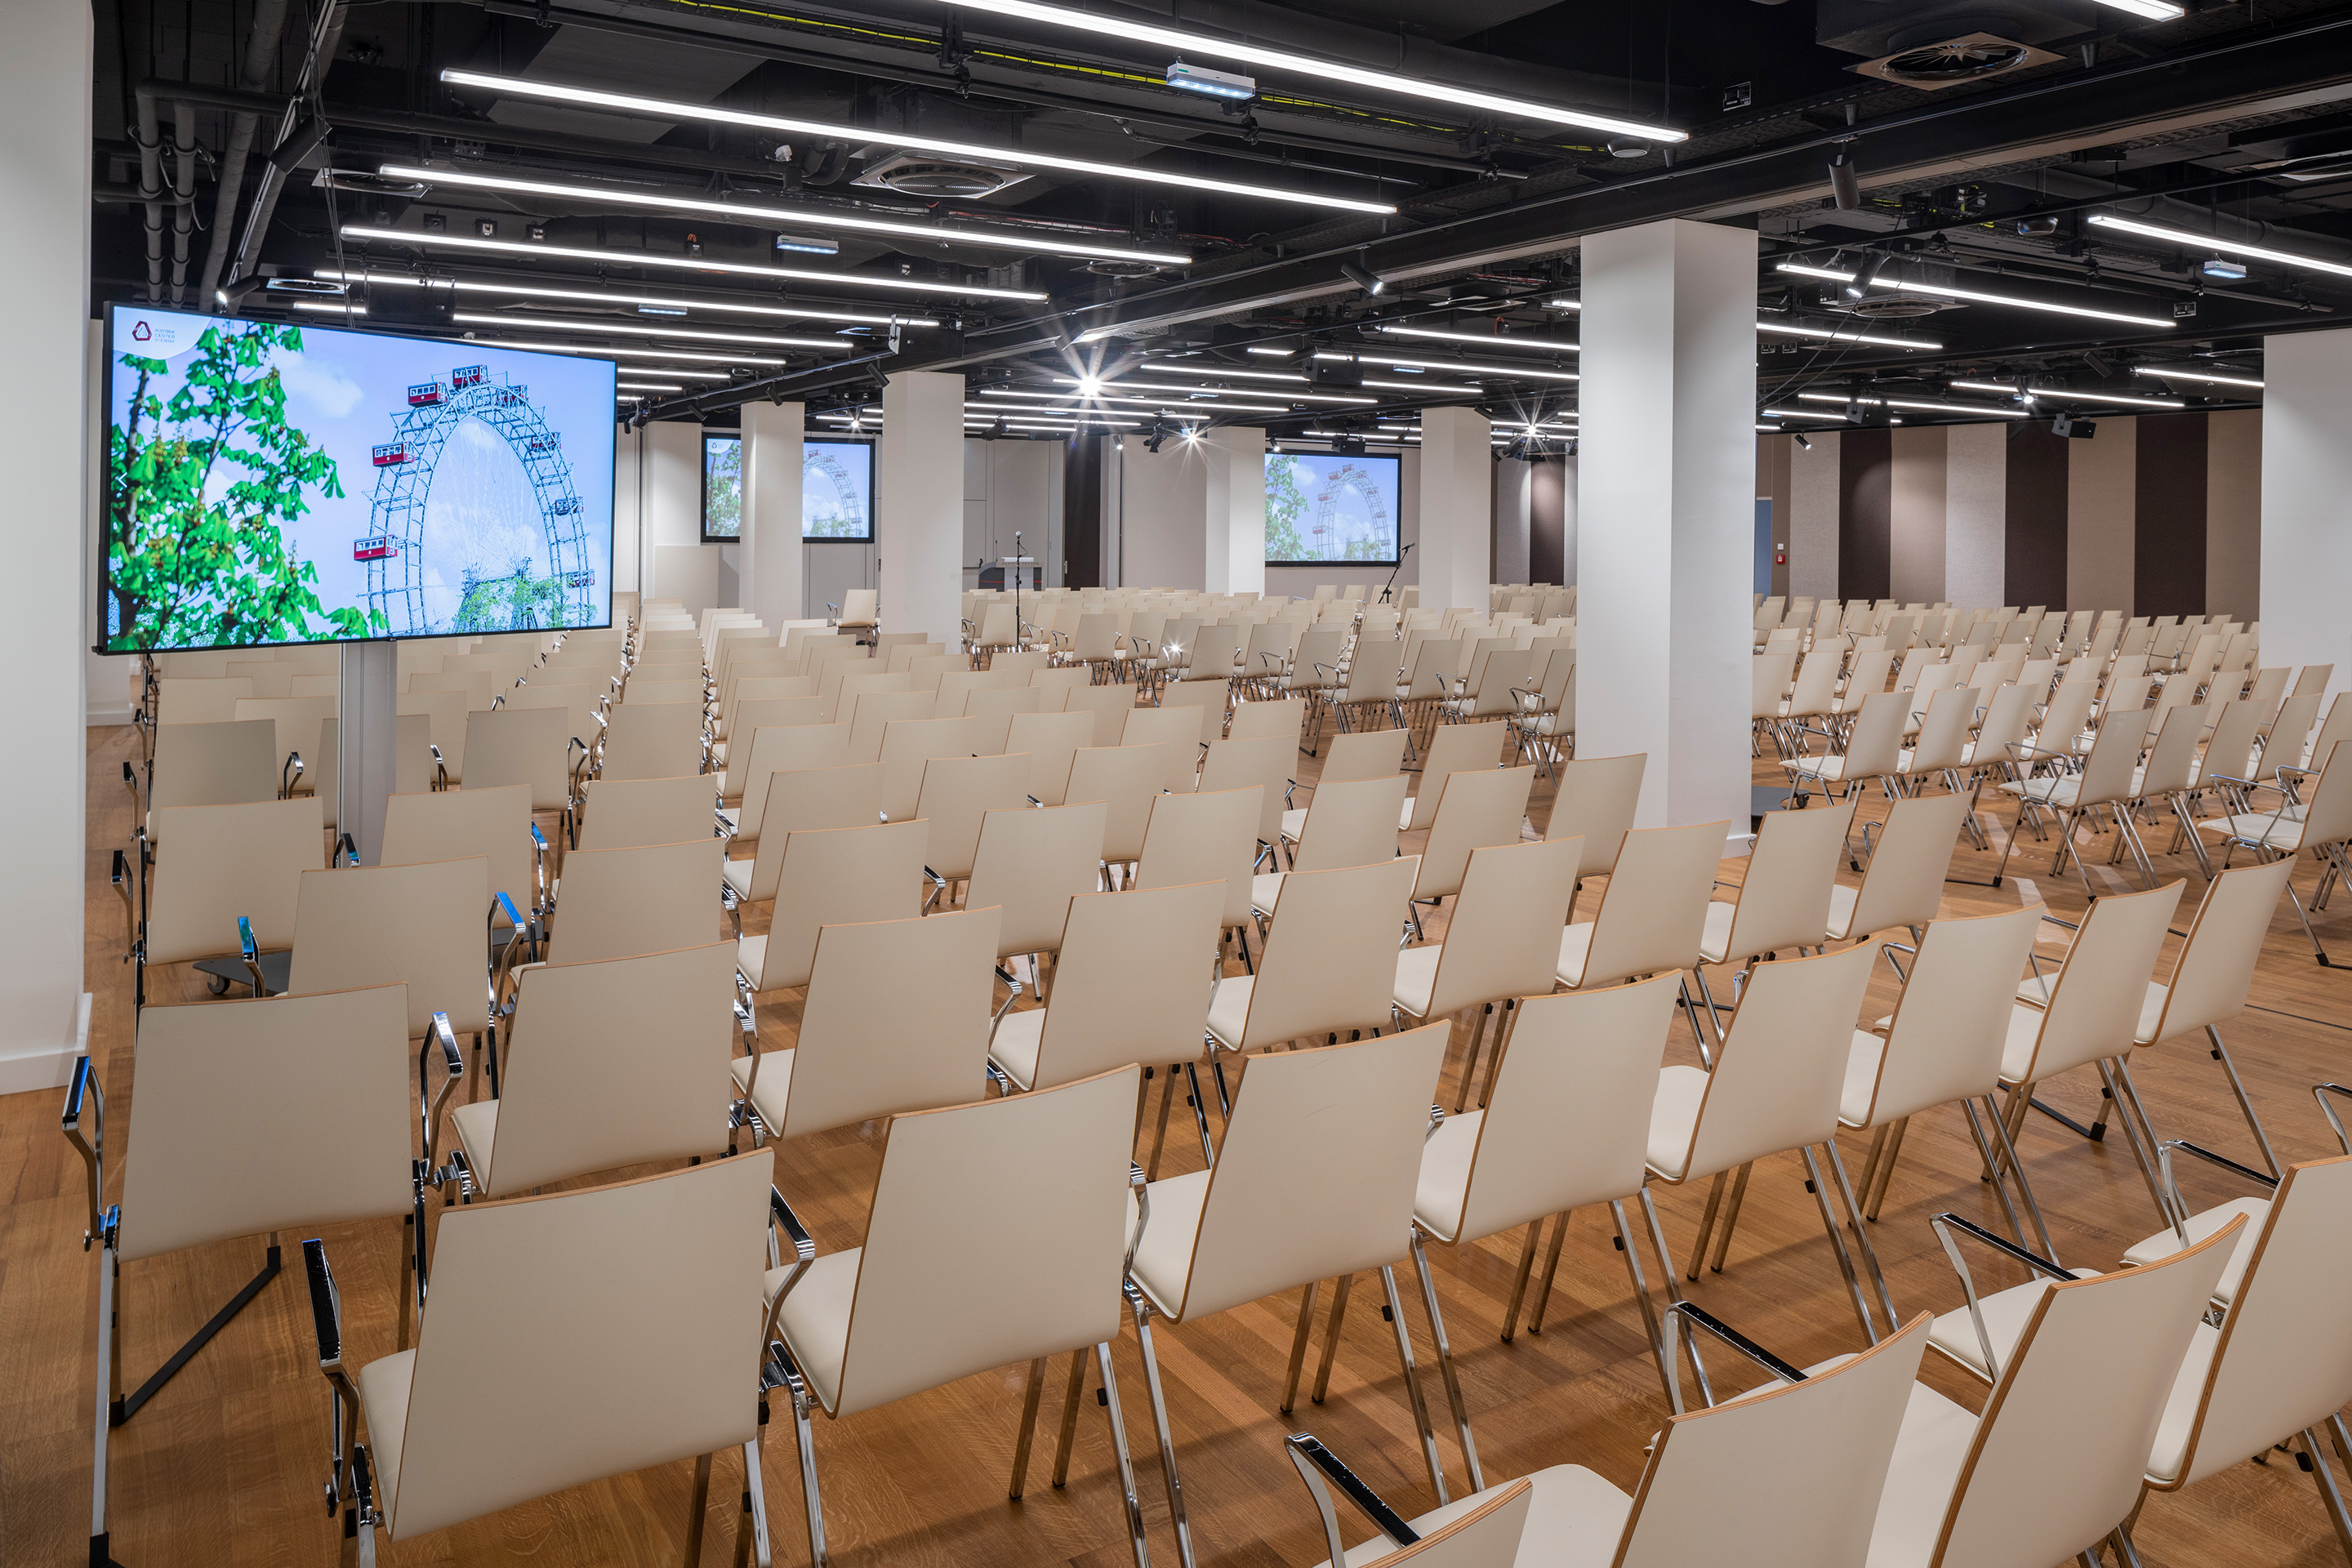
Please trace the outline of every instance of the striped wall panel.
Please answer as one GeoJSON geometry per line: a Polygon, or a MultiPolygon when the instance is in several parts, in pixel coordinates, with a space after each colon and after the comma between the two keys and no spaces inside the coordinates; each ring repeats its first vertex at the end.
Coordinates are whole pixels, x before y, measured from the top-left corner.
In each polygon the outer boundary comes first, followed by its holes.
{"type": "Polygon", "coordinates": [[[2258,615],[2261,413],[2253,410],[2099,418],[2091,440],[2054,437],[2045,422],[1808,432],[1809,449],[1786,434],[1759,437],[1757,495],[1773,501],[1776,535],[1788,545],[1789,563],[1775,569],[1774,590],[1790,595],[2101,609],[2155,616],[2225,612],[2250,620],[2258,615]]]}

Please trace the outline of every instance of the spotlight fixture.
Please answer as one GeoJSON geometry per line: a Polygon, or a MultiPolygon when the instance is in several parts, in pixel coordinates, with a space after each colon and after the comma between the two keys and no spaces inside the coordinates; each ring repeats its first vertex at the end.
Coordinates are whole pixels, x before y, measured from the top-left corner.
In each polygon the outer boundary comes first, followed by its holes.
{"type": "Polygon", "coordinates": [[[1255,80],[1248,76],[1215,70],[1178,60],[1167,66],[1165,79],[1170,88],[1223,100],[1246,101],[1258,96],[1255,80]]]}
{"type": "Polygon", "coordinates": [[[1386,280],[1354,261],[1342,261],[1339,267],[1341,273],[1370,297],[1378,297],[1383,293],[1387,286],[1386,280]]]}
{"type": "Polygon", "coordinates": [[[1807,437],[1801,432],[1791,432],[1795,443],[1802,449],[1810,451],[1813,445],[1807,437]]]}
{"type": "Polygon", "coordinates": [[[1847,153],[1842,149],[1828,164],[1828,174],[1835,207],[1842,211],[1857,210],[1861,205],[1855,169],[1847,153]]]}
{"type": "Polygon", "coordinates": [[[494,238],[498,231],[497,222],[492,219],[478,219],[475,226],[477,236],[482,238],[494,238]]]}
{"type": "Polygon", "coordinates": [[[1849,300],[1864,299],[1892,258],[1885,253],[1874,253],[1869,256],[1861,268],[1843,286],[1843,291],[1849,300]]]}
{"type": "MultiPolygon", "coordinates": [[[[874,128],[847,123],[793,120],[678,100],[648,98],[509,76],[448,69],[439,79],[447,84],[578,104],[648,119],[727,124],[863,146],[874,141],[874,128]]],[[[901,150],[967,158],[986,163],[1051,169],[1133,182],[1157,184],[1379,215],[1393,215],[1394,205],[1297,190],[1279,189],[1118,163],[1057,156],[1022,149],[982,145],[891,132],[887,144],[901,150]]]]}
{"type": "Polygon", "coordinates": [[[1631,139],[1611,140],[1606,145],[1606,150],[1614,158],[1631,160],[1647,156],[1652,150],[1646,142],[1631,139]]]}
{"type": "Polygon", "coordinates": [[[529,225],[527,230],[527,237],[533,242],[543,243],[547,237],[547,228],[545,224],[535,222],[529,225]]]}
{"type": "Polygon", "coordinates": [[[282,175],[291,174],[320,144],[329,133],[330,126],[315,114],[307,117],[268,155],[267,162],[282,175]]]}
{"type": "Polygon", "coordinates": [[[240,307],[247,297],[263,288],[267,280],[259,274],[251,274],[224,284],[215,289],[215,302],[225,310],[234,310],[240,307]]]}
{"type": "Polygon", "coordinates": [[[2094,438],[2095,432],[2095,423],[2081,416],[2062,415],[2053,418],[2051,426],[2052,433],[2057,437],[2087,439],[2094,438]]]}
{"type": "Polygon", "coordinates": [[[893,289],[954,296],[1039,301],[1048,299],[1042,291],[998,289],[936,279],[920,279],[880,274],[832,272],[764,267],[656,251],[559,247],[464,237],[360,225],[343,225],[338,233],[345,239],[379,240],[404,246],[561,258],[612,267],[631,268],[668,267],[786,281],[802,281],[873,289],[893,289]]]}
{"type": "Polygon", "coordinates": [[[977,7],[993,19],[1010,17],[1048,24],[1167,49],[1172,54],[1217,58],[1438,102],[1458,110],[1477,110],[1507,118],[1582,127],[1612,134],[1675,142],[1688,140],[1685,132],[1542,103],[1490,94],[1457,85],[1375,70],[1255,44],[1166,27],[1027,0],[948,0],[949,4],[977,7]]]}

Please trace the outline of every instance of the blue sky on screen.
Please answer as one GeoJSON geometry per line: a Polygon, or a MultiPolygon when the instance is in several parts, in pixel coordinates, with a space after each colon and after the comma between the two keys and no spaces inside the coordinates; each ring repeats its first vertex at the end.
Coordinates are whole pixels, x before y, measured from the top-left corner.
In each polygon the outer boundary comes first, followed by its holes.
{"type": "Polygon", "coordinates": [[[1266,458],[1266,561],[1276,563],[1356,562],[1389,563],[1397,557],[1400,462],[1395,457],[1269,453],[1266,458]]]}
{"type": "MultiPolygon", "coordinates": [[[[578,495],[600,619],[609,611],[612,573],[614,371],[611,363],[580,356],[519,352],[470,342],[344,331],[301,322],[302,353],[272,353],[286,394],[288,418],[337,461],[343,500],[308,496],[312,510],[289,531],[292,551],[318,567],[318,597],[327,609],[363,606],[364,565],[353,558],[354,541],[375,533],[372,506],[377,479],[371,448],[395,441],[411,384],[442,381],[459,366],[482,365],[524,389],[549,427],[559,432],[578,495]]],[[[435,471],[424,525],[427,616],[438,627],[456,613],[464,570],[503,575],[526,558],[538,574],[551,568],[546,536],[525,468],[502,437],[478,420],[467,419],[452,432],[435,471]]],[[[138,375],[120,362],[125,353],[163,359],[175,374],[150,387],[168,398],[211,318],[189,313],[117,306],[108,417],[120,426],[138,375]]],[[[217,496],[239,475],[224,466],[207,487],[217,496]]]]}

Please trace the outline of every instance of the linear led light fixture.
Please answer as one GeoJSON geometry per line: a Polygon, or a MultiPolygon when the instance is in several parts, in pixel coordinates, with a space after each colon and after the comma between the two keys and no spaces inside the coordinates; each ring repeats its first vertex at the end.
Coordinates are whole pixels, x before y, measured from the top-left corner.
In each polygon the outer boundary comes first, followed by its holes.
{"type": "Polygon", "coordinates": [[[1382,325],[1375,329],[1384,334],[1474,343],[1492,347],[1545,353],[1580,353],[1580,344],[1570,341],[1528,338],[1524,339],[1495,334],[1452,331],[1431,329],[1382,325]]]}
{"type": "Polygon", "coordinates": [[[340,315],[347,313],[353,316],[363,317],[368,314],[365,304],[320,301],[294,301],[293,308],[299,310],[340,315]]]}
{"type": "Polygon", "coordinates": [[[682,384],[636,382],[617,382],[616,386],[623,390],[663,392],[677,393],[685,390],[682,384]]]}
{"type": "Polygon", "coordinates": [[[1801,400],[1843,404],[1857,403],[1870,405],[1941,413],[1969,414],[2017,419],[2031,418],[2032,415],[2021,411],[1988,406],[1886,398],[1870,395],[1849,396],[1842,394],[1823,393],[1801,393],[1797,395],[1801,400]]]}
{"type": "Polygon", "coordinates": [[[2221,237],[2198,234],[2192,231],[2100,213],[2093,213],[2088,219],[2093,225],[2190,247],[2352,278],[2352,266],[2298,255],[2264,247],[2249,245],[2221,237]]]}
{"type": "Polygon", "coordinates": [[[615,348],[564,342],[474,338],[470,336],[463,341],[481,342],[488,346],[519,350],[577,354],[620,360],[656,360],[782,368],[789,363],[782,358],[681,351],[662,347],[641,349],[615,348]]]}
{"type": "Polygon", "coordinates": [[[845,352],[856,345],[840,337],[809,338],[702,331],[631,321],[603,322],[532,315],[526,317],[457,311],[450,319],[457,323],[535,330],[577,331],[620,336],[656,337],[845,352]]]}
{"type": "Polygon", "coordinates": [[[1192,264],[1190,255],[1058,238],[1003,229],[956,227],[875,218],[813,207],[772,207],[698,197],[684,197],[618,187],[583,185],[499,175],[478,174],[418,165],[388,163],[380,166],[379,174],[436,184],[559,197],[587,202],[608,202],[705,214],[761,225],[793,225],[833,228],[981,247],[995,247],[1060,255],[1130,259],[1180,267],[1192,264]]]}
{"type": "Polygon", "coordinates": [[[1759,321],[1758,331],[1764,332],[1913,350],[1938,350],[1944,346],[1940,342],[1885,337],[1860,332],[1759,321]]]}
{"type": "Polygon", "coordinates": [[[1246,348],[1248,353],[1268,357],[1289,358],[1297,351],[1287,349],[1254,345],[1246,348]]]}
{"type": "Polygon", "coordinates": [[[1278,396],[1295,401],[1360,405],[1369,405],[1380,401],[1374,398],[1342,395],[1295,393],[1286,388],[1272,389],[1194,387],[1185,384],[1057,375],[1049,378],[1056,384],[1076,386],[1082,396],[1097,390],[1140,392],[1164,395],[1180,394],[1218,399],[1235,395],[1245,396],[1278,396]]]}
{"type": "MultiPolygon", "coordinates": [[[[2027,388],[2023,396],[2027,402],[2042,399],[2052,401],[2097,402],[2171,410],[2184,409],[2185,404],[2179,399],[2153,398],[2076,391],[2064,388],[2027,388]]],[[[1955,380],[1947,384],[1953,388],[2014,395],[2017,392],[2015,386],[1996,383],[1955,380]]]]}
{"type": "Polygon", "coordinates": [[[1366,378],[1360,384],[1367,387],[1435,395],[1482,395],[1485,390],[1482,386],[1467,384],[1408,383],[1366,378]]]}
{"type": "Polygon", "coordinates": [[[1383,354],[1351,354],[1320,351],[1315,356],[1318,361],[1354,361],[1402,370],[1435,370],[1474,374],[1489,374],[1507,379],[1529,379],[1580,382],[1581,376],[1575,373],[1530,369],[1521,366],[1402,358],[1383,354]]]}
{"type": "MultiPolygon", "coordinates": [[[[1164,397],[1144,397],[1103,394],[1055,393],[1030,389],[1012,389],[981,388],[982,395],[1016,396],[1047,400],[1094,403],[1138,406],[1169,412],[1181,410],[1182,405],[1164,397]]],[[[1198,405],[1185,411],[1190,416],[1204,418],[1229,412],[1286,414],[1292,412],[1289,406],[1231,402],[1220,399],[1213,406],[1203,407],[1198,405]]]]}
{"type": "Polygon", "coordinates": [[[628,305],[659,312],[682,314],[698,310],[781,318],[828,321],[845,324],[933,328],[939,325],[937,319],[917,316],[889,315],[618,292],[519,285],[481,280],[443,279],[363,270],[354,271],[319,268],[313,277],[344,282],[485,293],[526,299],[547,299],[628,305]]]}
{"type": "Polygon", "coordinates": [[[1582,306],[1580,300],[1564,297],[1560,297],[1542,301],[1543,308],[1581,312],[1582,306]]]}
{"type": "Polygon", "coordinates": [[[1201,375],[1206,377],[1233,377],[1305,384],[1307,378],[1301,372],[1278,372],[1233,368],[1213,364],[1197,365],[1173,360],[1154,362],[1138,367],[1141,372],[1154,374],[1177,374],[1201,375]]]}
{"type": "Polygon", "coordinates": [[[1223,59],[1455,106],[1473,108],[1513,118],[1582,127],[1616,135],[1671,142],[1687,141],[1685,132],[1557,106],[1477,91],[1465,87],[1374,70],[1259,45],[1088,13],[1030,0],[946,0],[985,11],[991,17],[1013,17],[1062,26],[1187,55],[1223,59]]]}
{"type": "Polygon", "coordinates": [[[842,286],[1041,302],[1048,298],[1042,291],[1008,289],[878,275],[764,267],[652,251],[596,249],[509,241],[346,224],[338,231],[344,239],[378,239],[426,248],[461,250],[578,260],[606,266],[678,268],[697,271],[842,286]]]}
{"type": "MultiPolygon", "coordinates": [[[[2087,308],[1880,277],[1873,280],[1874,288],[1974,302],[2000,305],[2169,330],[2178,324],[2171,319],[2137,316],[2087,308]]],[[[1853,272],[1781,262],[1775,268],[1780,272],[1844,282],[1855,277],[1853,272]]]]}
{"type": "Polygon", "coordinates": [[[2183,6],[2166,0],[2095,0],[2099,4],[2151,20],[2166,20],[2178,19],[2185,14],[2183,6]]]}
{"type": "Polygon", "coordinates": [[[452,84],[606,109],[651,119],[724,123],[807,137],[838,139],[856,147],[875,143],[972,159],[984,163],[1048,169],[1304,204],[1377,215],[1392,215],[1397,208],[1387,204],[1266,187],[1121,164],[1056,156],[1028,151],[876,132],[875,128],[748,113],[708,105],[647,98],[549,82],[445,68],[440,79],[452,84]]]}
{"type": "Polygon", "coordinates": [[[1843,422],[1844,416],[1801,409],[1767,407],[1762,413],[1768,417],[1801,418],[1843,422]]]}
{"type": "Polygon", "coordinates": [[[2223,375],[2203,371],[2168,366],[2134,366],[2132,374],[2165,380],[2181,380],[2255,389],[2264,388],[2265,383],[2261,379],[2223,375]]]}

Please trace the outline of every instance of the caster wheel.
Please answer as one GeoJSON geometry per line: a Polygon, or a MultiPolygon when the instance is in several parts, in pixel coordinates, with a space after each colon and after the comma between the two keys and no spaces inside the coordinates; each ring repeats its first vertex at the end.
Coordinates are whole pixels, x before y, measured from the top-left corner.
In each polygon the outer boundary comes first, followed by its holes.
{"type": "Polygon", "coordinates": [[[208,977],[207,985],[209,993],[215,996],[225,995],[229,988],[229,981],[224,977],[214,975],[208,977]]]}

